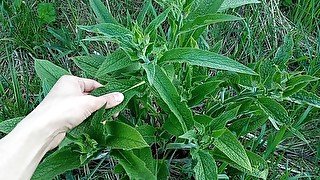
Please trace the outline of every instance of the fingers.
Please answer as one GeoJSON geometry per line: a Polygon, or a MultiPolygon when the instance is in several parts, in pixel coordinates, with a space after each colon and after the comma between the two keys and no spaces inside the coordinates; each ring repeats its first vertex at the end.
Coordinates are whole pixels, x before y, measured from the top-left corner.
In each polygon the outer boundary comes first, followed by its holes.
{"type": "Polygon", "coordinates": [[[124,96],[122,93],[114,92],[115,93],[111,93],[101,96],[97,97],[89,95],[85,96],[86,98],[86,103],[85,103],[89,109],[90,113],[92,113],[98,110],[102,107],[105,106],[106,109],[109,109],[114,107],[118,105],[124,100],[124,96]]]}
{"type": "Polygon", "coordinates": [[[69,75],[65,75],[61,77],[53,88],[56,94],[57,93],[67,95],[73,94],[71,95],[73,95],[81,93],[81,94],[85,94],[92,91],[93,90],[102,86],[99,82],[96,81],[91,79],[81,78],[75,76],[69,75]]]}
{"type": "Polygon", "coordinates": [[[78,81],[82,92],[91,92],[93,90],[103,86],[103,85],[96,81],[91,79],[81,78],[79,78],[78,81]]]}
{"type": "Polygon", "coordinates": [[[124,99],[124,95],[122,93],[114,92],[116,93],[112,93],[104,95],[101,97],[105,98],[106,102],[106,107],[104,108],[108,109],[112,108],[120,104],[124,99]]]}

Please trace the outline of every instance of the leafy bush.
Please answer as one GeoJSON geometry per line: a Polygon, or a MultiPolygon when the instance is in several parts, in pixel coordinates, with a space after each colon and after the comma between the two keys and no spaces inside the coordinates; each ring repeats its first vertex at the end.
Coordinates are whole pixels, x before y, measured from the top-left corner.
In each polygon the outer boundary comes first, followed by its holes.
{"type": "MultiPolygon", "coordinates": [[[[113,42],[120,47],[107,56],[99,55],[80,56],[72,58],[74,62],[88,76],[103,82],[105,86],[91,93],[97,96],[112,92],[124,92],[125,101],[117,107],[109,110],[101,109],[78,127],[68,133],[67,138],[56,151],[49,155],[39,166],[33,179],[49,179],[66,171],[82,166],[106,150],[111,157],[117,159],[119,163],[114,169],[115,172],[131,179],[168,179],[170,166],[182,163],[191,167],[185,167],[185,177],[193,176],[197,179],[218,179],[218,177],[254,177],[266,179],[268,175],[268,165],[266,160],[275,150],[278,144],[289,136],[295,135],[303,141],[307,141],[299,130],[306,121],[306,117],[313,108],[320,108],[320,98],[314,93],[316,84],[319,80],[315,75],[289,71],[288,63],[292,56],[293,40],[291,33],[287,35],[282,46],[278,49],[274,58],[259,61],[246,66],[225,56],[199,48],[198,41],[207,27],[215,23],[241,20],[241,18],[223,13],[228,9],[251,3],[258,3],[254,0],[184,1],[180,0],[170,1],[160,0],[156,1],[163,11],[158,15],[152,0],[146,0],[140,13],[128,28],[116,22],[100,0],[90,0],[90,4],[97,18],[98,24],[90,26],[79,26],[79,30],[85,31],[91,34],[83,41],[92,41],[113,42]],[[268,138],[266,147],[256,143],[246,143],[245,139],[261,128],[262,135],[267,127],[275,129],[268,138]],[[298,104],[300,109],[308,106],[301,117],[298,110],[292,116],[286,109],[294,103],[298,104]],[[142,24],[148,16],[154,16],[152,21],[146,26],[142,24]],[[115,122],[112,116],[119,111],[123,112],[115,122]],[[255,153],[260,147],[265,151],[261,156],[255,153]],[[288,101],[289,105],[284,106],[288,101]]],[[[36,60],[35,65],[36,72],[43,82],[43,90],[45,95],[58,79],[69,72],[45,60],[36,60]]],[[[0,123],[0,130],[7,133],[20,119],[0,123]]],[[[260,141],[262,136],[255,137],[260,141]]]]}

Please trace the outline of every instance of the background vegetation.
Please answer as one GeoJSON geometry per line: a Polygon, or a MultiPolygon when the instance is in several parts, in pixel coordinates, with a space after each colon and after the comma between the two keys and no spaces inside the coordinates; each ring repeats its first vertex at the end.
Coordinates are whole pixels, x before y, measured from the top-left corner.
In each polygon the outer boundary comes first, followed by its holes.
{"type": "MultiPolygon", "coordinates": [[[[40,79],[35,75],[34,64],[34,58],[49,60],[76,75],[83,75],[69,58],[89,53],[107,54],[115,49],[115,45],[110,43],[91,43],[87,49],[80,40],[86,36],[77,30],[76,25],[90,25],[95,24],[95,18],[87,0],[37,1],[21,1],[17,0],[8,2],[0,0],[0,93],[0,122],[10,118],[25,116],[43,99],[40,79]]],[[[286,0],[282,1],[272,0],[262,0],[260,4],[249,5],[232,10],[227,13],[243,17],[244,21],[222,23],[210,26],[199,45],[221,53],[229,57],[245,64],[273,58],[278,48],[282,45],[286,35],[291,34],[294,40],[292,59],[289,63],[289,69],[296,71],[302,71],[319,77],[320,61],[320,32],[319,28],[320,12],[320,2],[316,0],[286,0]]],[[[319,176],[320,145],[319,141],[320,135],[320,114],[319,109],[300,108],[288,102],[285,108],[297,110],[288,114],[298,114],[304,123],[300,130],[305,140],[296,136],[288,136],[277,146],[274,153],[268,159],[270,179],[281,178],[285,179],[292,178],[308,178],[313,179],[319,176]]],[[[98,161],[93,161],[79,169],[72,172],[68,172],[63,176],[70,179],[77,178],[93,178],[104,177],[112,179],[117,178],[111,169],[116,162],[103,159],[98,161]]],[[[113,16],[122,24],[130,24],[129,14],[136,18],[144,2],[131,0],[121,1],[110,0],[104,2],[112,11],[113,16]]],[[[187,176],[180,176],[181,172],[188,173],[188,165],[181,166],[177,164],[170,172],[173,178],[186,178],[187,176]]],[[[250,134],[256,140],[243,143],[257,143],[263,147],[266,140],[258,136],[262,133],[261,128],[255,133],[250,134]]],[[[269,127],[263,131],[265,138],[274,135],[277,131],[269,127]]],[[[318,82],[309,89],[320,96],[320,86],[318,82]]],[[[261,148],[261,152],[266,149],[261,148]]]]}

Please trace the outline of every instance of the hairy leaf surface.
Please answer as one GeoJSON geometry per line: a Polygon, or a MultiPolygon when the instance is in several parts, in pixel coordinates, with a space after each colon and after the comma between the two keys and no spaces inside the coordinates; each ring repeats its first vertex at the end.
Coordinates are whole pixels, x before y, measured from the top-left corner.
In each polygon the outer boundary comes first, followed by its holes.
{"type": "Polygon", "coordinates": [[[119,162],[123,167],[130,178],[131,179],[143,179],[154,180],[157,178],[156,177],[146,166],[145,162],[136,156],[132,151],[118,150],[112,150],[111,155],[112,156],[113,156],[120,161],[119,162]]]}
{"type": "Polygon", "coordinates": [[[221,136],[216,139],[215,139],[214,143],[215,147],[219,149],[221,151],[230,159],[239,166],[249,171],[250,172],[252,172],[252,169],[251,164],[243,146],[242,145],[238,140],[232,133],[232,132],[226,129],[226,130],[221,136]]]}
{"type": "Polygon", "coordinates": [[[191,111],[187,106],[186,102],[182,102],[180,97],[176,89],[165,73],[158,65],[149,64],[143,66],[147,74],[149,83],[156,89],[160,96],[163,100],[169,107],[172,112],[177,118],[181,124],[185,133],[188,130],[193,128],[194,123],[193,116],[191,111]]]}
{"type": "Polygon", "coordinates": [[[109,23],[118,24],[118,22],[114,19],[109,11],[103,3],[99,0],[89,0],[90,4],[90,5],[96,16],[99,23],[109,23]]]}
{"type": "Polygon", "coordinates": [[[215,161],[212,156],[208,152],[201,150],[198,151],[193,153],[192,156],[193,159],[197,160],[197,163],[194,168],[195,175],[195,179],[198,180],[214,180],[218,179],[218,175],[217,177],[218,172],[217,167],[215,161]]]}
{"type": "Polygon", "coordinates": [[[108,135],[106,138],[106,146],[110,147],[113,149],[121,149],[128,150],[140,148],[149,147],[147,143],[145,141],[140,133],[134,128],[124,123],[116,121],[109,121],[106,123],[106,127],[108,135]]]}
{"type": "Polygon", "coordinates": [[[232,71],[247,74],[256,75],[256,73],[251,69],[238,62],[231,59],[227,57],[211,52],[198,49],[190,48],[176,48],[178,49],[173,49],[168,51],[164,53],[160,60],[159,59],[158,63],[180,62],[187,62],[193,65],[212,68],[222,70],[232,71]]]}

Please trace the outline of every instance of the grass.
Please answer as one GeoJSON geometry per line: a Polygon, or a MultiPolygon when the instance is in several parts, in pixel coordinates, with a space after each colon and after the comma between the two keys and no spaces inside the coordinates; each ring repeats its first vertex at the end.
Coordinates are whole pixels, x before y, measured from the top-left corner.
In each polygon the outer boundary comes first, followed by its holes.
{"type": "MultiPolygon", "coordinates": [[[[84,44],[90,48],[86,49],[80,40],[84,35],[77,32],[76,25],[94,24],[95,20],[86,0],[74,0],[50,1],[55,7],[57,16],[55,22],[43,24],[36,18],[38,1],[32,0],[24,2],[20,5],[4,5],[5,2],[0,0],[0,27],[0,108],[0,122],[15,117],[27,115],[42,100],[40,80],[35,76],[33,65],[33,58],[47,59],[67,69],[75,74],[80,74],[69,58],[74,56],[96,52],[106,54],[110,51],[112,44],[84,44]]],[[[304,71],[311,75],[320,77],[320,1],[314,0],[283,1],[271,0],[261,0],[261,4],[257,4],[230,10],[230,14],[242,16],[245,20],[232,23],[225,23],[212,26],[202,37],[209,43],[200,43],[200,46],[217,51],[244,63],[252,63],[262,59],[267,60],[273,58],[277,49],[283,42],[284,36],[289,33],[293,34],[295,42],[294,49],[294,59],[291,63],[291,68],[300,71],[304,71]]],[[[292,177],[308,179],[314,179],[320,176],[319,162],[320,158],[320,145],[319,141],[320,131],[320,113],[318,109],[312,109],[305,117],[301,116],[308,109],[300,108],[295,112],[288,112],[295,118],[308,122],[300,131],[309,143],[305,142],[289,133],[284,135],[288,138],[277,147],[276,153],[272,154],[269,162],[270,170],[269,179],[276,179],[292,177]]],[[[65,176],[79,178],[83,177],[115,179],[119,178],[111,172],[114,162],[102,158],[93,162],[74,172],[68,172],[65,176]]],[[[127,23],[127,14],[137,15],[139,10],[142,6],[142,1],[125,0],[121,1],[110,0],[105,2],[117,20],[123,24],[127,23]]],[[[248,139],[243,138],[243,143],[248,144],[262,152],[266,149],[266,137],[277,132],[270,127],[262,127],[248,139]]],[[[187,172],[191,169],[178,161],[172,169],[172,173],[179,177],[179,172],[183,171],[187,172]]],[[[313,87],[320,94],[320,85],[316,83],[313,87]]]]}

